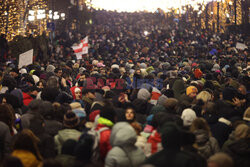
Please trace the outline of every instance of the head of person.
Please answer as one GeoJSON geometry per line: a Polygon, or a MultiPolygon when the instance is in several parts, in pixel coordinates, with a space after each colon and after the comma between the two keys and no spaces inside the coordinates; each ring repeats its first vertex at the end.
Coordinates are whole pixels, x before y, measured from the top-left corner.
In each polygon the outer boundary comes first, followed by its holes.
{"type": "Polygon", "coordinates": [[[42,79],[38,82],[36,83],[38,84],[36,84],[39,89],[42,89],[46,87],[46,81],[42,79]]]}
{"type": "Polygon", "coordinates": [[[28,129],[24,129],[19,133],[17,135],[13,145],[13,150],[25,150],[30,152],[34,154],[38,160],[42,160],[42,157],[40,153],[38,148],[38,144],[40,141],[38,137],[36,137],[32,131],[28,129]]]}
{"type": "Polygon", "coordinates": [[[211,137],[211,133],[210,128],[207,122],[204,118],[196,118],[192,123],[190,129],[191,132],[194,132],[198,130],[202,130],[206,131],[211,137]]]}
{"type": "Polygon", "coordinates": [[[125,111],[125,115],[126,121],[131,122],[133,122],[135,119],[135,110],[133,106],[128,106],[130,107],[127,107],[125,111]]]}
{"type": "Polygon", "coordinates": [[[225,153],[219,152],[221,153],[217,153],[212,156],[208,159],[208,167],[233,167],[234,165],[233,159],[228,155],[225,153]]]}
{"type": "Polygon", "coordinates": [[[82,94],[81,89],[77,87],[77,89],[76,87],[74,91],[75,95],[75,99],[80,100],[82,96],[82,94]]]}
{"type": "Polygon", "coordinates": [[[95,94],[95,90],[93,89],[84,89],[83,87],[82,91],[82,95],[90,99],[94,99],[96,97],[95,94]]]}
{"type": "Polygon", "coordinates": [[[198,90],[195,86],[190,86],[186,88],[186,95],[193,99],[197,96],[198,90]]]}
{"type": "Polygon", "coordinates": [[[196,97],[197,100],[199,100],[199,99],[203,101],[204,103],[208,103],[207,102],[212,100],[212,95],[207,91],[201,91],[196,97]]]}
{"type": "Polygon", "coordinates": [[[57,77],[62,77],[63,72],[61,68],[56,68],[54,72],[57,77]]]}

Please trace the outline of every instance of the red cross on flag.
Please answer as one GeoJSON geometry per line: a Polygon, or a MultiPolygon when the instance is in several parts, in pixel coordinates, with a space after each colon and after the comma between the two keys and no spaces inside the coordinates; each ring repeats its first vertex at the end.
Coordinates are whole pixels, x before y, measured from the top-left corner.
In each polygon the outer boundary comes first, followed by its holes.
{"type": "Polygon", "coordinates": [[[82,40],[81,41],[78,45],[76,45],[72,46],[72,50],[73,49],[75,54],[76,54],[77,59],[82,59],[82,55],[84,54],[88,54],[88,36],[86,37],[82,40]]]}

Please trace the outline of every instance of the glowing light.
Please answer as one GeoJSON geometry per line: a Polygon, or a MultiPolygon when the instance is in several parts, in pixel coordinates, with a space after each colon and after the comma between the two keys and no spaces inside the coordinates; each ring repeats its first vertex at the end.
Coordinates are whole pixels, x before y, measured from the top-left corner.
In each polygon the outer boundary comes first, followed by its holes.
{"type": "Polygon", "coordinates": [[[61,19],[64,20],[65,20],[65,13],[61,13],[61,19]]]}
{"type": "Polygon", "coordinates": [[[193,7],[198,10],[198,4],[203,4],[211,1],[213,0],[179,0],[175,1],[169,0],[104,0],[86,0],[86,2],[87,8],[91,8],[91,7],[98,10],[99,9],[103,9],[108,11],[127,12],[135,12],[144,11],[153,13],[159,9],[159,8],[165,12],[169,12],[169,9],[172,8],[177,9],[177,8],[181,9],[182,6],[189,5],[193,7]]]}
{"type": "Polygon", "coordinates": [[[148,31],[144,31],[144,35],[146,36],[150,33],[148,31]]]}
{"type": "Polygon", "coordinates": [[[42,19],[46,18],[45,10],[37,10],[37,19],[42,19]]]}
{"type": "Polygon", "coordinates": [[[35,16],[28,16],[28,20],[30,21],[34,21],[35,20],[35,16]]]}

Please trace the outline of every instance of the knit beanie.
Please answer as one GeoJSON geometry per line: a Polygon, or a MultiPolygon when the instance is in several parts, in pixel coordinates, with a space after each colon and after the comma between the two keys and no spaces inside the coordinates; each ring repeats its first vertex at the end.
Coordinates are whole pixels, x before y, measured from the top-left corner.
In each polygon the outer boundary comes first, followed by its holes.
{"type": "Polygon", "coordinates": [[[183,125],[186,126],[190,126],[195,119],[197,118],[196,115],[196,114],[192,109],[188,108],[189,109],[185,109],[182,113],[181,117],[183,121],[183,125]]]}
{"type": "Polygon", "coordinates": [[[106,118],[107,119],[114,123],[115,119],[116,113],[112,105],[110,104],[105,104],[103,108],[100,113],[100,117],[106,118]]]}
{"type": "Polygon", "coordinates": [[[203,74],[201,70],[197,68],[196,70],[195,68],[194,75],[196,79],[200,79],[201,78],[203,74]]]}
{"type": "Polygon", "coordinates": [[[68,111],[64,116],[63,125],[67,128],[76,128],[79,124],[80,121],[78,116],[72,111],[68,111]]]}
{"type": "Polygon", "coordinates": [[[150,93],[147,89],[143,88],[141,88],[138,93],[137,96],[138,99],[146,100],[147,101],[151,98],[151,94],[150,93]]]}
{"type": "Polygon", "coordinates": [[[46,69],[46,72],[50,72],[54,73],[55,68],[56,67],[52,65],[48,65],[46,69]]]}
{"type": "Polygon", "coordinates": [[[187,87],[186,91],[186,95],[190,95],[191,93],[196,92],[197,94],[198,90],[195,86],[190,86],[188,87],[187,87]]]}
{"type": "Polygon", "coordinates": [[[161,95],[158,100],[157,104],[164,106],[165,103],[168,98],[167,96],[163,95],[161,95]]]}

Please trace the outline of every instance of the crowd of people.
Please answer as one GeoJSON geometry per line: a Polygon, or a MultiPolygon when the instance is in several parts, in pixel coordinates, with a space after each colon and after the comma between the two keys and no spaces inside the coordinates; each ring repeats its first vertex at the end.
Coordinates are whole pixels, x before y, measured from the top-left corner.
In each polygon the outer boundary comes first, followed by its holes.
{"type": "MultiPolygon", "coordinates": [[[[228,32],[222,33],[216,33],[195,28],[182,21],[166,18],[157,14],[141,13],[119,13],[103,11],[95,11],[93,15],[93,24],[90,30],[84,34],[68,31],[56,35],[54,42],[48,42],[48,59],[35,55],[33,64],[18,69],[18,62],[9,56],[1,63],[0,80],[0,160],[2,167],[80,167],[87,166],[124,167],[150,166],[157,167],[250,167],[250,141],[250,93],[250,69],[249,48],[241,49],[235,47],[237,42],[244,43],[249,46],[249,38],[241,34],[228,32]],[[89,40],[89,53],[77,59],[71,47],[86,36],[89,40]]],[[[6,41],[1,39],[1,56],[8,54],[6,41]]]]}

